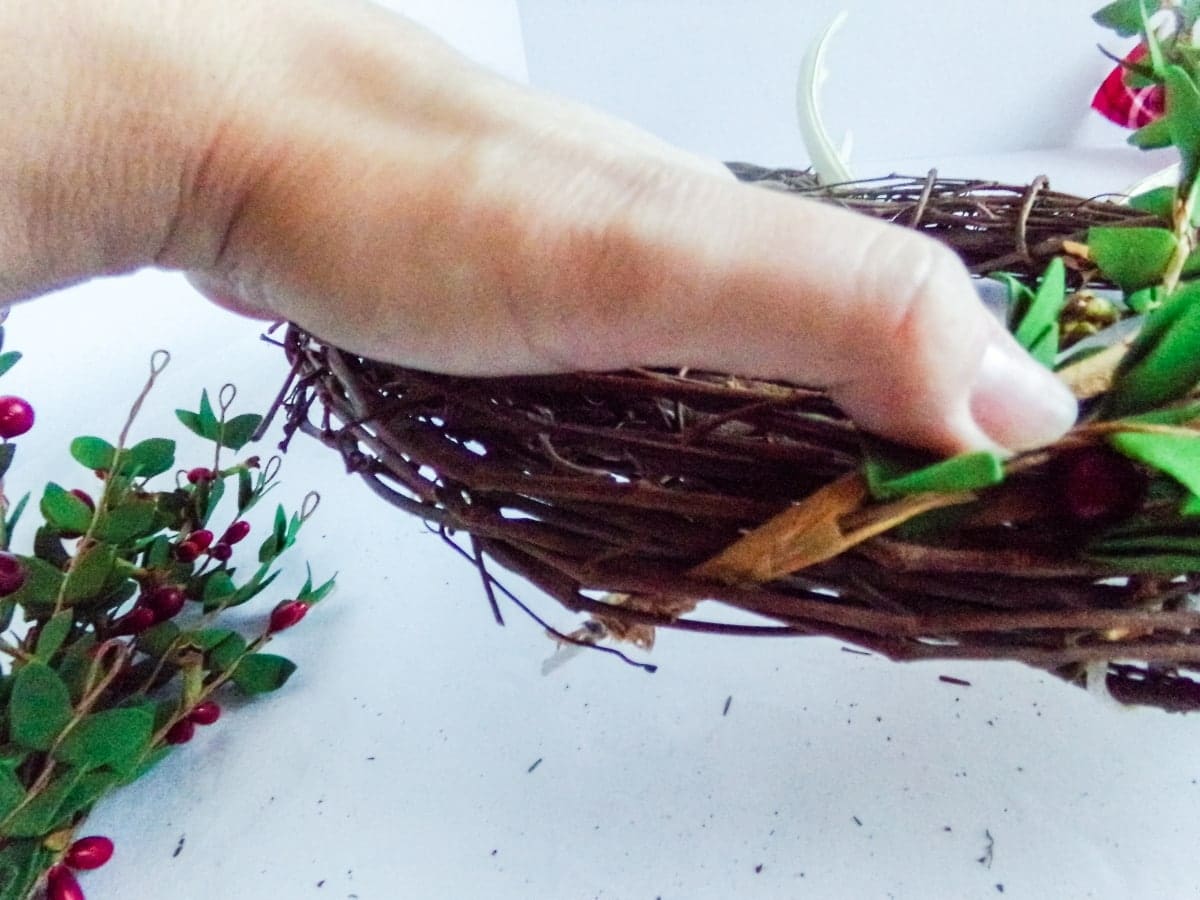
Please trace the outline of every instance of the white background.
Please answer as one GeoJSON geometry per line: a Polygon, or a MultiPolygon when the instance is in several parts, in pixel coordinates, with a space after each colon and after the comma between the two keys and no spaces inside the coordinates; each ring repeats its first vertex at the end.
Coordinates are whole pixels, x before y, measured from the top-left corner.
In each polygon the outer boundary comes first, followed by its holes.
{"type": "MultiPolygon", "coordinates": [[[[822,641],[745,641],[664,634],[652,657],[662,668],[653,677],[589,653],[547,678],[539,673],[551,643],[511,606],[506,629],[495,627],[474,574],[418,522],[393,511],[341,472],[336,457],[301,439],[285,463],[283,500],[293,506],[310,487],[325,497],[297,552],[320,576],[339,570],[339,591],[276,645],[302,666],[283,693],[234,709],[146,779],[103,805],[85,830],[110,834],[119,846],[112,865],[83,879],[91,900],[238,898],[520,898],[652,900],[818,897],[975,898],[1004,897],[1183,897],[1197,894],[1200,719],[1112,709],[1037,672],[1013,665],[889,664],[822,641]],[[968,679],[971,688],[941,683],[941,674],[968,679]]],[[[1102,72],[1085,17],[1092,3],[846,3],[856,11],[833,52],[828,108],[859,134],[862,175],[874,160],[954,158],[962,173],[1017,178],[1046,168],[1060,188],[1112,190],[1148,166],[1102,127],[1080,133],[1090,89],[1102,72]],[[1099,149],[965,157],[1066,142],[1081,135],[1099,149]]],[[[530,76],[540,85],[591,100],[702,153],[774,163],[795,162],[790,92],[800,48],[834,4],[524,1],[530,76]]],[[[64,449],[75,433],[116,434],[152,349],[167,345],[176,357],[141,421],[138,437],[172,430],[172,408],[194,403],[200,388],[236,380],[248,404],[263,405],[284,377],[281,353],[258,340],[258,328],[203,305],[176,276],[148,273],[79,288],[16,310],[8,343],[28,352],[3,389],[28,396],[39,409],[38,429],[23,441],[8,490],[58,480],[90,486],[64,449]]],[[[460,46],[519,78],[523,71],[516,11],[512,3],[429,3],[460,46]]],[[[572,619],[526,589],[522,593],[562,628],[572,619]]],[[[293,567],[280,584],[299,585],[303,570],[293,567]]]]}

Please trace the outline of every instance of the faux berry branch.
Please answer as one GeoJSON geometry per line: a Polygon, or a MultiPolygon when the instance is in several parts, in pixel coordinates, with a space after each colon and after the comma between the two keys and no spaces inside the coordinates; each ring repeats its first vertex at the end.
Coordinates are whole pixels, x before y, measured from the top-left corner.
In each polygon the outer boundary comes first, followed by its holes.
{"type": "MultiPolygon", "coordinates": [[[[79,437],[70,444],[70,454],[100,486],[95,492],[48,483],[38,503],[41,516],[28,555],[11,551],[11,538],[27,507],[28,494],[13,506],[0,491],[0,632],[0,778],[0,900],[22,900],[44,885],[47,900],[77,900],[84,896],[74,872],[103,866],[113,854],[112,842],[102,836],[74,837],[91,809],[110,792],[137,779],[221,716],[220,696],[229,689],[255,696],[281,688],[296,668],[288,658],[263,651],[276,635],[302,621],[309,608],[333,590],[333,579],[314,587],[311,574],[297,593],[278,603],[249,634],[228,625],[224,613],[258,598],[278,578],[277,560],[295,544],[299,531],[318,503],[312,493],[291,516],[279,505],[251,566],[243,570],[232,563],[253,530],[246,516],[276,484],[280,458],[238,457],[262,423],[258,414],[229,415],[236,393],[230,384],[221,389],[215,409],[206,390],[196,411],[177,410],[181,424],[213,446],[206,464],[176,472],[176,443],[163,437],[128,443],[133,420],[170,357],[161,350],[151,360],[151,374],[115,444],[94,436],[79,437]]],[[[13,462],[15,439],[32,429],[35,412],[24,399],[0,396],[0,477],[13,462]]],[[[0,375],[20,359],[17,352],[0,353],[0,375]]]]}

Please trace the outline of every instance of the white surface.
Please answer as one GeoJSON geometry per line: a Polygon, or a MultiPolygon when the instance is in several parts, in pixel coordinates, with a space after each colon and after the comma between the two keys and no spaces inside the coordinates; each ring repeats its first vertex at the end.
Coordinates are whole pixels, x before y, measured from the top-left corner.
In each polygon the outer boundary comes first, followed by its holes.
{"type": "Polygon", "coordinates": [[[794,165],[807,160],[793,128],[795,76],[805,49],[842,8],[850,17],[831,45],[824,107],[835,142],[848,129],[854,133],[854,161],[860,164],[935,153],[991,153],[1061,146],[1077,141],[1112,145],[1124,139],[1117,129],[1087,114],[1086,101],[1111,65],[1096,49],[1097,42],[1119,52],[1124,43],[1087,19],[1103,0],[923,0],[919,3],[870,0],[520,0],[532,84],[584,100],[719,160],[753,158],[761,164],[794,165]]]}
{"type": "MultiPolygon", "coordinates": [[[[154,773],[99,808],[87,828],[117,840],[115,862],[82,880],[91,900],[492,898],[662,900],[817,897],[975,898],[1004,897],[1182,898],[1200,891],[1193,853],[1199,839],[1200,719],[1112,710],[1044,675],[1015,665],[928,664],[899,666],[845,652],[829,641],[747,641],[664,634],[652,657],[661,671],[649,676],[598,654],[585,654],[549,678],[538,672],[552,645],[507,603],[508,628],[496,628],[473,572],[414,521],[393,511],[342,472],[334,455],[300,438],[285,463],[286,503],[314,487],[325,499],[296,552],[320,576],[339,569],[339,590],[276,646],[301,666],[283,693],[234,709],[154,773]],[[940,673],[969,679],[969,689],[938,682],[940,673]],[[995,841],[992,865],[981,864],[989,832],[995,841]]],[[[263,403],[284,376],[281,354],[257,340],[258,328],[202,305],[178,278],[152,273],[82,287],[17,310],[10,320],[10,343],[29,355],[4,381],[4,391],[27,394],[39,410],[38,430],[22,444],[9,490],[71,471],[65,443],[77,433],[115,433],[153,347],[169,346],[176,357],[142,419],[141,436],[172,428],[171,410],[229,379],[263,403]]],[[[956,159],[957,172],[1014,178],[1046,169],[1060,188],[1087,191],[1123,184],[1148,164],[1131,152],[956,159]]],[[[769,124],[731,124],[746,158],[767,159],[752,126],[769,124]]],[[[572,620],[546,601],[538,607],[565,628],[572,620]]],[[[729,60],[709,60],[735,83],[740,76],[729,60]]],[[[292,570],[281,583],[297,586],[303,573],[292,570]]]]}

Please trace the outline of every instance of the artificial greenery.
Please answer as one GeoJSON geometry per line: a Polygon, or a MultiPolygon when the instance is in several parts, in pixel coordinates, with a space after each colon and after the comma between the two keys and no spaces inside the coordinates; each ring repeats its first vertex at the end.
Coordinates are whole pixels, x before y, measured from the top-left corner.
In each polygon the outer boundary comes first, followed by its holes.
{"type": "MultiPolygon", "coordinates": [[[[290,660],[264,651],[274,634],[294,624],[333,588],[332,580],[314,586],[311,576],[298,591],[255,620],[242,614],[232,626],[227,611],[259,599],[281,573],[276,563],[294,544],[317,499],[312,494],[295,514],[276,507],[254,555],[245,539],[253,533],[246,517],[276,485],[279,460],[241,454],[262,422],[258,414],[229,415],[236,392],[226,385],[215,408],[204,391],[197,410],[178,410],[179,421],[213,448],[203,465],[177,470],[176,442],[161,437],[128,442],[132,420],[169,357],[160,351],[152,360],[150,377],[116,443],[86,435],[71,442],[70,453],[78,467],[64,475],[64,484],[96,482],[95,496],[50,482],[35,502],[41,517],[26,553],[11,551],[14,535],[26,536],[28,496],[14,505],[0,497],[0,653],[7,659],[0,673],[0,900],[21,900],[44,883],[51,899],[83,896],[69,867],[90,867],[97,837],[76,841],[74,835],[94,805],[115,789],[138,779],[191,738],[196,725],[211,725],[221,713],[217,700],[228,689],[252,696],[280,689],[296,668],[290,660]]],[[[13,460],[14,442],[0,443],[0,475],[13,460]]],[[[18,354],[0,354],[0,371],[12,366],[18,354]]]]}

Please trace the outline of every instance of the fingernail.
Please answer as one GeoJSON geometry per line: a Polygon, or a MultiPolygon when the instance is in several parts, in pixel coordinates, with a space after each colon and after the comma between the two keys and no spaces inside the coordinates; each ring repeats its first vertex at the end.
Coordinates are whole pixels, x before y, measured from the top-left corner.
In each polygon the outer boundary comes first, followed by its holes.
{"type": "Polygon", "coordinates": [[[970,396],[970,411],[977,425],[996,443],[1010,450],[1022,450],[1044,445],[1057,439],[1072,427],[1078,416],[1078,403],[1068,388],[1048,370],[1026,355],[1017,347],[993,342],[985,350],[970,396]]]}

